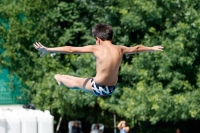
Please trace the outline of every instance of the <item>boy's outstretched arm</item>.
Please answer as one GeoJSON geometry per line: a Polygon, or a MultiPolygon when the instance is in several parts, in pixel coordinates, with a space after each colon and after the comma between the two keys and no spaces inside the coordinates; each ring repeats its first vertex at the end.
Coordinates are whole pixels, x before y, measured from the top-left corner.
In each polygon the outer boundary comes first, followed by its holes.
{"type": "Polygon", "coordinates": [[[33,44],[34,47],[41,52],[42,52],[41,56],[42,56],[50,52],[57,53],[63,53],[68,54],[77,53],[75,54],[82,53],[93,53],[95,49],[96,48],[92,45],[90,45],[82,47],[75,47],[69,46],[57,47],[49,48],[44,46],[39,42],[37,42],[33,44]]]}
{"type": "Polygon", "coordinates": [[[138,45],[133,47],[120,46],[122,50],[123,54],[134,54],[144,52],[150,52],[159,51],[163,51],[163,47],[158,45],[159,46],[147,47],[142,45],[138,45]]]}

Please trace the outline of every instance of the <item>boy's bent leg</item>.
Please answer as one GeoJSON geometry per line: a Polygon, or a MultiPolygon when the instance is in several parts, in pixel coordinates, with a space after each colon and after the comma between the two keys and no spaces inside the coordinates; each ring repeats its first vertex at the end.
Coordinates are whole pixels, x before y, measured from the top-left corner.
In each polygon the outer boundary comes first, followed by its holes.
{"type": "Polygon", "coordinates": [[[72,89],[80,89],[86,92],[88,92],[94,95],[95,95],[92,89],[91,83],[91,79],[89,78],[82,78],[66,75],[64,75],[56,74],[54,77],[57,81],[60,86],[62,84],[72,89]]]}

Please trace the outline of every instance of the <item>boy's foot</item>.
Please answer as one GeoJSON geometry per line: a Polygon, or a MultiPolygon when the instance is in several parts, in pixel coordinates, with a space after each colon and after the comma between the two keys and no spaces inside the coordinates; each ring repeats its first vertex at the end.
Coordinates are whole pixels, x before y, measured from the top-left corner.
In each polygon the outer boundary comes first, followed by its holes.
{"type": "Polygon", "coordinates": [[[61,81],[59,81],[59,77],[60,76],[56,75],[54,77],[59,85],[63,85],[61,81]]]}

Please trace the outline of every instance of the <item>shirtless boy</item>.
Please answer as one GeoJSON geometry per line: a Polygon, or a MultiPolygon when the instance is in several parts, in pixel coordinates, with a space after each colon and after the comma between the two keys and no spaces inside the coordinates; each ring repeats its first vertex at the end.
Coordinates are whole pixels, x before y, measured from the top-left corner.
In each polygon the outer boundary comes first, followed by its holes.
{"type": "Polygon", "coordinates": [[[147,46],[138,45],[133,47],[129,47],[118,45],[116,45],[112,44],[113,31],[111,26],[106,24],[97,24],[92,31],[93,36],[96,40],[96,45],[91,45],[80,47],[67,46],[50,48],[44,46],[40,43],[36,42],[34,45],[35,48],[41,52],[42,52],[42,56],[48,53],[52,52],[57,53],[74,54],[89,53],[93,54],[96,58],[96,73],[95,77],[91,78],[81,78],[68,75],[56,74],[54,77],[57,81],[59,85],[64,85],[72,89],[80,89],[86,92],[88,92],[96,96],[106,96],[110,95],[114,92],[116,83],[117,83],[118,79],[118,73],[121,61],[122,61],[123,54],[132,54],[144,52],[162,51],[163,47],[161,46],[145,47],[147,46]]]}

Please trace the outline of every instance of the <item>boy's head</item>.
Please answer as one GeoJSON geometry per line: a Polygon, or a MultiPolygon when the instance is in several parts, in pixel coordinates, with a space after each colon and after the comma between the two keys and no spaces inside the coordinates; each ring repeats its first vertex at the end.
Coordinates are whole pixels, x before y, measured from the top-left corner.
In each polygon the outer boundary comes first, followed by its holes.
{"type": "Polygon", "coordinates": [[[96,40],[97,38],[97,37],[101,39],[103,41],[107,40],[112,41],[113,33],[112,27],[110,25],[104,24],[97,24],[92,30],[92,34],[96,40]]]}

